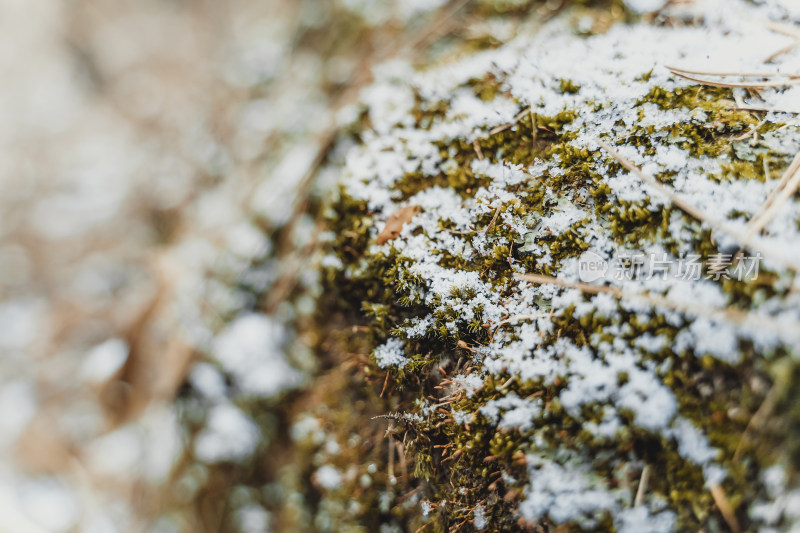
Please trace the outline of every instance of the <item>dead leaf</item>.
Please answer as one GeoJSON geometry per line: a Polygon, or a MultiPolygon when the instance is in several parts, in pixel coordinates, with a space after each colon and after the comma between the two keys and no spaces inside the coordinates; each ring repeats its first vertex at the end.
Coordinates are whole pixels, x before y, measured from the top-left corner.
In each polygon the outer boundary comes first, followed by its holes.
{"type": "Polygon", "coordinates": [[[383,244],[398,237],[404,224],[411,221],[422,209],[416,205],[411,205],[399,209],[389,216],[384,228],[377,237],[377,244],[383,244]]]}

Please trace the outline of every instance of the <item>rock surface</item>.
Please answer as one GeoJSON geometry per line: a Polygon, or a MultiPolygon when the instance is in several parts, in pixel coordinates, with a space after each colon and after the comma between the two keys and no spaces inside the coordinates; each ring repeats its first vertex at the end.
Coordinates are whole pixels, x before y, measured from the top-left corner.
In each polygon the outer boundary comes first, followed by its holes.
{"type": "MultiPolygon", "coordinates": [[[[800,90],[785,77],[719,77],[713,73],[791,73],[800,63],[797,53],[763,61],[787,41],[762,22],[781,8],[740,3],[696,2],[664,8],[652,22],[617,23],[600,33],[591,30],[593,22],[565,14],[497,48],[455,57],[422,71],[399,61],[380,69],[353,117],[352,135],[340,141],[341,186],[329,209],[328,255],[323,259],[328,304],[348,316],[360,340],[346,340],[344,351],[370,350],[369,375],[386,376],[381,395],[415,489],[404,496],[391,477],[384,496],[412,527],[502,529],[517,527],[631,531],[726,530],[800,527],[786,502],[798,496],[792,448],[796,423],[789,385],[797,375],[800,306],[794,274],[800,264],[800,210],[792,189],[757,239],[747,234],[783,175],[790,179],[800,142],[797,118],[800,90]],[[394,239],[381,238],[384,224],[410,205],[420,208],[394,239]],[[414,499],[422,505],[421,518],[407,504],[414,499]]],[[[354,474],[343,492],[356,491],[360,477],[354,474]]]]}

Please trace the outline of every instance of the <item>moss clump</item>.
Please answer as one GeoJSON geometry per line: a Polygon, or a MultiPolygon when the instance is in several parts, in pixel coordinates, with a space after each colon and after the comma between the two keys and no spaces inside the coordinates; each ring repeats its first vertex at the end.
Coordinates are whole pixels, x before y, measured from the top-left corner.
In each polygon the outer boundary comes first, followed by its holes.
{"type": "Polygon", "coordinates": [[[559,82],[559,89],[561,93],[575,94],[580,91],[580,86],[576,84],[571,80],[561,79],[559,82]]]}
{"type": "Polygon", "coordinates": [[[497,95],[501,93],[502,84],[495,74],[489,73],[485,77],[478,79],[472,79],[467,82],[468,85],[472,87],[474,94],[483,101],[493,101],[497,95]]]}

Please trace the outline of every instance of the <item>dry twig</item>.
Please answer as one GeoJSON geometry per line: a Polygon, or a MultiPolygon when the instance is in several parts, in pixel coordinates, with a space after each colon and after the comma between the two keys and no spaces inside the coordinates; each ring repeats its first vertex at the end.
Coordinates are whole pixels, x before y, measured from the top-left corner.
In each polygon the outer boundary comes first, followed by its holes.
{"type": "Polygon", "coordinates": [[[733,533],[739,533],[742,531],[734,510],[723,488],[717,484],[712,484],[709,488],[713,499],[728,526],[733,533]]]}
{"type": "Polygon", "coordinates": [[[634,506],[639,506],[643,504],[647,489],[651,472],[651,468],[649,464],[645,464],[642,471],[639,483],[634,501],[634,506]]]}
{"type": "Polygon", "coordinates": [[[502,203],[503,202],[499,203],[491,220],[489,224],[484,231],[484,235],[488,234],[488,233],[494,225],[504,204],[502,203]]]}
{"type": "Polygon", "coordinates": [[[527,114],[532,113],[532,108],[527,108],[516,115],[512,120],[512,121],[495,127],[489,131],[489,135],[493,135],[500,132],[510,128],[515,125],[527,114]]]}

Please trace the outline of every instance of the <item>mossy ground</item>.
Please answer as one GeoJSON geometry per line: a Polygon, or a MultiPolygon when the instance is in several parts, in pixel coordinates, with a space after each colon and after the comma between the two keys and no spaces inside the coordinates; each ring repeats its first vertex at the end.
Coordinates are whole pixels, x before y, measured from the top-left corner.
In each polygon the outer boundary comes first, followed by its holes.
{"type": "MultiPolygon", "coordinates": [[[[405,367],[382,372],[373,362],[360,369],[366,382],[385,373],[384,412],[399,411],[415,418],[392,424],[411,465],[407,482],[418,488],[423,499],[434,502],[428,518],[428,531],[469,530],[475,506],[485,506],[490,530],[509,530],[521,526],[514,511],[527,478],[525,455],[542,451],[542,441],[554,454],[572,450],[608,457],[606,468],[597,463],[597,473],[615,479],[620,458],[655,468],[650,490],[677,513],[680,530],[728,528],[704,482],[702,470],[679,455],[670,441],[631,425],[611,441],[598,440],[559,406],[558,392],[565,385],[520,380],[513,376],[488,376],[481,390],[471,397],[448,387],[453,377],[480,363],[480,350],[493,332],[478,319],[452,330],[445,326],[457,318],[435,310],[436,320],[419,340],[406,340],[406,352],[414,355],[405,367]],[[531,432],[499,429],[495,423],[477,414],[483,404],[512,393],[521,398],[541,398],[545,413],[537,422],[537,447],[532,444],[531,432]],[[473,413],[468,422],[455,422],[459,413],[473,413]]],[[[610,191],[591,153],[568,144],[575,134],[564,129],[576,116],[569,109],[554,117],[525,114],[514,126],[471,143],[456,141],[441,148],[459,164],[456,173],[433,176],[410,174],[396,184],[404,200],[431,186],[451,187],[465,198],[487,184],[468,170],[476,157],[516,165],[557,158],[563,172],[556,176],[537,176],[513,189],[517,201],[499,209],[519,215],[548,212],[547,188],[591,208],[619,243],[660,243],[668,250],[678,248],[668,224],[673,216],[687,216],[672,206],[650,211],[647,202],[607,202],[610,191]]],[[[745,347],[743,360],[733,366],[700,353],[675,353],[667,347],[644,358],[665,369],[660,377],[675,393],[681,413],[705,432],[711,444],[723,451],[721,462],[731,472],[723,487],[741,523],[747,525],[747,505],[761,495],[758,473],[786,455],[791,436],[771,432],[743,441],[748,425],[775,381],[775,367],[794,374],[798,369],[789,353],[777,353],[768,358],[745,347]]],[[[341,191],[330,225],[337,237],[331,249],[347,265],[357,262],[363,266],[355,276],[332,271],[327,274],[328,305],[337,310],[362,310],[351,318],[359,328],[358,342],[375,347],[392,335],[402,338],[410,319],[436,308],[413,301],[421,281],[408,271],[409,259],[395,253],[368,253],[369,231],[374,223],[365,204],[341,191]]],[[[751,160],[738,157],[734,139],[760,122],[755,114],[729,110],[730,90],[695,86],[671,92],[655,89],[639,104],[704,113],[703,123],[684,123],[667,128],[667,141],[687,150],[695,157],[728,155],[730,160],[719,179],[764,179],[764,153],[751,160]]],[[[499,242],[488,255],[469,261],[438,250],[440,264],[450,269],[479,272],[503,296],[514,297],[508,285],[513,276],[512,262],[531,272],[554,274],[564,259],[577,257],[589,246],[582,238],[582,222],[563,235],[540,238],[552,252],[553,262],[544,266],[513,244],[522,242],[512,229],[496,223],[486,234],[499,242]]],[[[556,320],[558,334],[543,337],[545,345],[565,336],[580,346],[591,345],[590,337],[602,333],[611,320],[591,313],[574,319],[568,311],[556,320]]],[[[624,313],[619,321],[630,326],[624,337],[631,340],[648,332],[674,339],[681,329],[656,312],[644,320],[640,314],[624,313]]],[[[747,310],[755,294],[780,292],[762,278],[761,284],[729,280],[721,285],[736,305],[747,310]]],[[[697,230],[691,245],[704,259],[720,251],[706,232],[697,230]]],[[[477,96],[488,101],[497,93],[498,82],[492,77],[471,82],[477,96]]],[[[769,418],[795,426],[797,422],[783,392],[783,399],[769,418]]],[[[634,128],[624,143],[648,146],[656,128],[634,128]]],[[[789,163],[785,157],[770,157],[768,168],[777,174],[789,163]]],[[[404,508],[401,514],[416,525],[420,520],[417,508],[404,508]]],[[[601,518],[593,528],[613,529],[611,517],[601,518]]],[[[489,226],[491,214],[474,225],[476,233],[489,226]]],[[[621,482],[636,486],[636,472],[628,472],[621,482]]],[[[568,79],[560,81],[563,91],[578,90],[568,79]]],[[[451,295],[469,302],[470,295],[451,295]]],[[[761,132],[781,127],[772,123],[761,132]]],[[[609,158],[606,163],[613,169],[617,163],[609,158]]],[[[658,177],[669,184],[669,173],[658,177]]]]}

